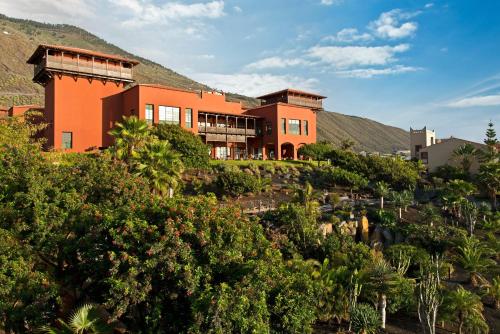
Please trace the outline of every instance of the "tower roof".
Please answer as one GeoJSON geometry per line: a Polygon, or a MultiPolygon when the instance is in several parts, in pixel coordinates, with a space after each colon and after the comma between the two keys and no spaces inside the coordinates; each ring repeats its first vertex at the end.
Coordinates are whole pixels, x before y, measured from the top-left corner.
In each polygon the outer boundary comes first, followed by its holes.
{"type": "Polygon", "coordinates": [[[70,47],[59,45],[44,44],[40,44],[26,63],[31,64],[37,64],[40,57],[44,54],[45,50],[53,50],[84,55],[91,56],[104,59],[108,59],[118,61],[129,63],[133,65],[138,65],[139,63],[138,61],[126,58],[121,56],[103,53],[95,51],[80,48],[70,47]]]}
{"type": "Polygon", "coordinates": [[[265,99],[273,96],[285,94],[302,95],[302,96],[319,98],[320,99],[324,99],[328,97],[312,93],[299,90],[287,88],[287,89],[282,90],[271,93],[257,97],[257,99],[265,99]]]}

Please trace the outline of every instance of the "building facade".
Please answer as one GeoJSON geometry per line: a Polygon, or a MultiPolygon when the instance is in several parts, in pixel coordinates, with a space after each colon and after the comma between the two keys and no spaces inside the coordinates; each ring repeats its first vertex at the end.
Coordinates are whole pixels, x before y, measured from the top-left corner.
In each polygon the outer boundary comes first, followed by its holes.
{"type": "Polygon", "coordinates": [[[112,144],[112,138],[108,133],[123,116],[136,116],[152,125],[163,123],[176,124],[198,135],[211,149],[212,157],[218,159],[240,159],[245,158],[268,159],[298,159],[297,152],[302,145],[316,142],[316,111],[321,109],[324,96],[291,89],[284,90],[259,97],[262,106],[248,109],[239,102],[228,102],[224,93],[209,91],[192,91],[152,84],[134,84],[133,71],[138,62],[121,57],[82,49],[50,45],[40,45],[27,62],[34,65],[34,81],[45,87],[45,106],[43,110],[45,120],[48,124],[45,134],[49,148],[81,152],[108,147],[112,144]]]}
{"type": "Polygon", "coordinates": [[[428,147],[436,143],[436,134],[434,130],[429,130],[425,127],[422,129],[414,129],[410,128],[410,150],[411,158],[423,160],[421,156],[420,151],[424,148],[428,147]]]}

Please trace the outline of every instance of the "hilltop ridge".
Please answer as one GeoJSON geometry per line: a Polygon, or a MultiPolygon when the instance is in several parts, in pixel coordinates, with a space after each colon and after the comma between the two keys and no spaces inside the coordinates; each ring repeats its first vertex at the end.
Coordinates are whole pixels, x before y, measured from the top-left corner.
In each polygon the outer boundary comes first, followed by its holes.
{"type": "MultiPolygon", "coordinates": [[[[43,105],[43,87],[32,82],[33,68],[25,62],[38,45],[43,43],[63,45],[93,50],[101,52],[114,54],[135,59],[141,63],[135,68],[134,77],[137,83],[149,83],[160,84],[190,90],[212,90],[206,85],[195,81],[166,67],[145,58],[137,56],[118,47],[76,26],[64,24],[49,24],[28,20],[11,18],[0,14],[0,44],[2,48],[0,55],[0,106],[10,106],[16,104],[36,104],[43,105]]],[[[318,140],[326,140],[337,143],[346,138],[352,139],[356,143],[355,150],[390,152],[394,149],[405,149],[409,147],[409,133],[402,129],[390,126],[368,119],[331,112],[322,111],[318,113],[317,125],[318,133],[318,140]]],[[[232,93],[226,93],[228,100],[233,101],[240,101],[246,106],[250,107],[258,105],[258,101],[254,98],[232,93]]]]}

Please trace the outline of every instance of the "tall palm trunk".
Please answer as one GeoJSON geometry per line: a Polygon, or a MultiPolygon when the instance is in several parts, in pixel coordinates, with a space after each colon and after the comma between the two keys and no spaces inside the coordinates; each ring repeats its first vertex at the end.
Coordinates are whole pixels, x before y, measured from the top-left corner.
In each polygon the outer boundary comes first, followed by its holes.
{"type": "Polygon", "coordinates": [[[384,198],[382,195],[380,198],[380,209],[383,209],[384,207],[384,198]]]}
{"type": "Polygon", "coordinates": [[[379,301],[379,306],[381,317],[381,328],[384,329],[385,329],[386,325],[386,304],[387,306],[386,295],[384,294],[380,294],[379,301]]]}

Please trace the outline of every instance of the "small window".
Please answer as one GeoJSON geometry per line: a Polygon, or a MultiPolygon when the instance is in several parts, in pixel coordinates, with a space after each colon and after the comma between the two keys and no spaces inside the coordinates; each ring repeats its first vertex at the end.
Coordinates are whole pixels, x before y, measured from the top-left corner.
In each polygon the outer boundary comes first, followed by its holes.
{"type": "Polygon", "coordinates": [[[186,128],[192,128],[193,124],[192,117],[192,109],[190,108],[186,108],[185,111],[185,118],[186,128]]]}
{"type": "Polygon", "coordinates": [[[159,123],[176,124],[178,125],[180,122],[180,108],[176,107],[163,106],[159,106],[159,123]]]}
{"type": "Polygon", "coordinates": [[[288,121],[289,129],[289,133],[295,135],[299,135],[301,134],[301,130],[300,128],[301,124],[300,120],[297,120],[291,119],[288,121]]]}
{"type": "Polygon", "coordinates": [[[73,145],[72,138],[72,132],[62,132],[62,148],[65,149],[72,149],[73,145]]]}
{"type": "Polygon", "coordinates": [[[265,131],[266,135],[271,135],[272,133],[272,125],[269,121],[268,123],[266,123],[265,127],[265,131]]]}
{"type": "Polygon", "coordinates": [[[281,132],[282,134],[286,134],[286,120],[285,118],[281,118],[281,132]]]}
{"type": "Polygon", "coordinates": [[[307,136],[308,136],[309,133],[308,128],[308,120],[304,120],[303,123],[304,121],[304,135],[307,136]]]}
{"type": "Polygon", "coordinates": [[[145,119],[148,124],[151,125],[154,123],[154,106],[151,104],[146,104],[145,111],[145,119]]]}

